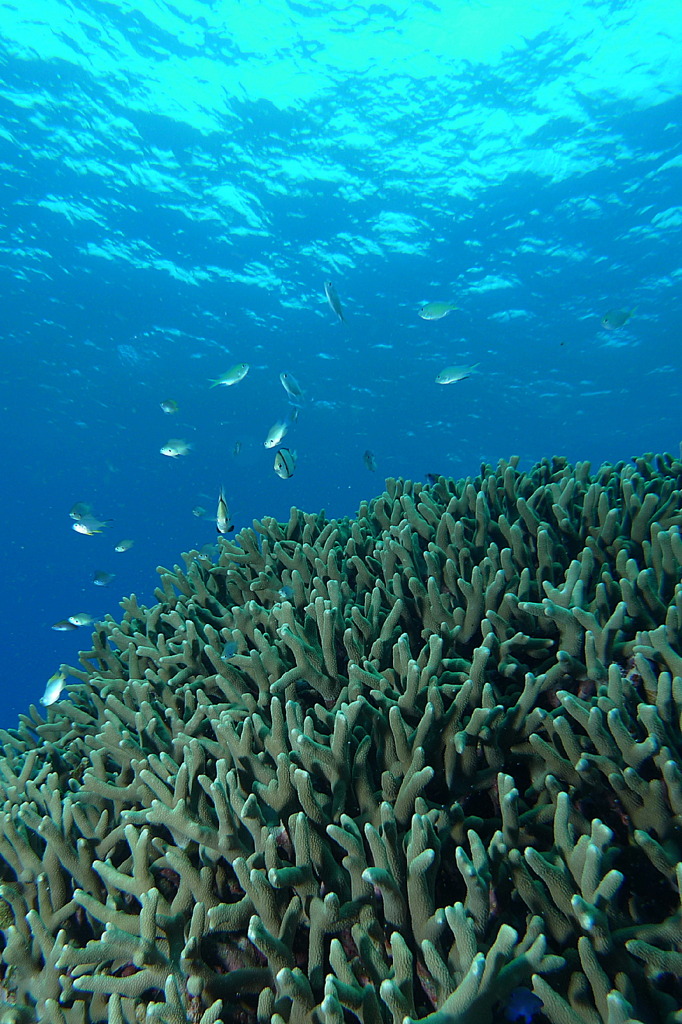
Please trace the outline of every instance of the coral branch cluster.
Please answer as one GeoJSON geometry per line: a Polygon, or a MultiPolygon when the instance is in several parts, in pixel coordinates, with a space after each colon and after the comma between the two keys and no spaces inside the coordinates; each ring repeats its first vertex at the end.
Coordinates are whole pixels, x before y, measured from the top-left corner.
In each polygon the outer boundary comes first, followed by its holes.
{"type": "Polygon", "coordinates": [[[221,545],[217,562],[191,551],[173,571],[162,569],[154,607],[125,599],[123,619],[99,622],[64,699],[41,716],[34,707],[0,737],[0,918],[4,996],[0,1021],[81,1024],[343,1023],[354,1017],[365,1024],[492,1024],[520,986],[534,989],[551,1024],[671,1024],[682,1019],[682,536],[682,464],[667,455],[598,469],[554,459],[521,473],[514,458],[465,481],[440,479],[430,487],[389,479],[384,495],[361,507],[355,519],[330,520],[293,509],[288,524],[265,518],[221,545]]]}

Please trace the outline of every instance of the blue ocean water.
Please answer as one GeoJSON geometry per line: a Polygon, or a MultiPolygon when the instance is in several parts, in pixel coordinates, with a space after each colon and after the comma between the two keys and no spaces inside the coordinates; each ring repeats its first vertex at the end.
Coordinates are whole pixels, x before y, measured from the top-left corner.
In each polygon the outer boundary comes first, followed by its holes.
{"type": "Polygon", "coordinates": [[[118,600],[132,592],[149,604],[157,580],[154,567],[180,562],[180,553],[215,541],[215,506],[223,484],[237,530],[266,514],[287,519],[291,505],[340,517],[381,491],[386,476],[477,475],[480,464],[518,453],[523,469],[547,455],[601,464],[650,451],[677,451],[680,441],[682,153],[682,6],[678,0],[541,0],[387,0],[383,3],[275,0],[0,0],[0,102],[2,341],[3,695],[0,724],[6,727],[43,694],[47,677],[89,645],[89,631],[54,632],[51,624],[76,613],[119,614],[118,600]],[[293,478],[279,479],[263,439],[289,408],[278,374],[291,372],[306,393],[298,420],[282,443],[299,455],[293,478]],[[94,536],[76,534],[68,510],[82,501],[110,525],[94,536]],[[477,364],[471,377],[445,387],[434,382],[444,366],[477,364]],[[235,386],[210,388],[209,381],[244,360],[251,371],[235,386]],[[419,318],[419,308],[438,299],[459,307],[438,321],[419,318]],[[347,318],[342,324],[324,299],[324,281],[333,280],[347,318]],[[622,327],[606,331],[600,321],[609,310],[635,311],[622,327]],[[168,439],[185,439],[192,450],[177,459],[159,454],[168,439]],[[106,588],[91,582],[97,569],[116,574],[106,588]],[[169,398],[179,404],[174,416],[159,408],[169,398]],[[135,542],[126,553],[113,550],[124,537],[135,542]],[[367,448],[375,454],[376,472],[362,458],[367,448]]]}

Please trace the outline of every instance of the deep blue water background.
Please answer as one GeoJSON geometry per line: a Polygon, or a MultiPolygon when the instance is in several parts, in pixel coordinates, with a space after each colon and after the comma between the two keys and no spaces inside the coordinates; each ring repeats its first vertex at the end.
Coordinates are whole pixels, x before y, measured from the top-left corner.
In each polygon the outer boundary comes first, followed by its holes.
{"type": "Polygon", "coordinates": [[[677,451],[680,441],[682,154],[682,5],[662,2],[518,5],[515,1],[357,4],[263,2],[258,20],[246,3],[66,3],[34,0],[20,7],[0,0],[0,102],[2,349],[3,697],[0,726],[10,726],[43,692],[48,675],[89,645],[89,631],[54,633],[52,623],[77,612],[118,615],[120,597],[133,592],[150,604],[158,565],[173,566],[183,552],[215,540],[215,523],[192,515],[196,504],[213,513],[223,483],[237,529],[266,514],[286,519],[292,506],[344,516],[381,491],[386,476],[477,475],[480,464],[518,453],[524,467],[555,453],[596,465],[651,451],[677,451]],[[262,441],[287,408],[280,372],[292,372],[306,392],[299,420],[284,442],[299,453],[296,474],[281,481],[262,441]],[[84,500],[113,525],[96,537],[75,534],[68,510],[84,500]],[[440,369],[452,364],[480,363],[470,379],[443,388],[433,382],[440,369]],[[434,299],[453,299],[461,308],[435,323],[418,318],[420,306],[434,299]],[[250,363],[249,375],[235,387],[210,389],[208,382],[241,360],[250,363]],[[633,318],[617,332],[599,327],[606,310],[637,307],[633,318]],[[339,324],[323,298],[324,280],[333,279],[347,315],[339,324]],[[194,446],[185,458],[165,459],[158,450],[169,438],[184,438],[194,446]],[[117,574],[107,589],[90,582],[96,568],[117,574]],[[180,404],[177,416],[164,415],[158,403],[171,397],[180,404]],[[376,474],[362,463],[367,448],[376,455],[376,474]],[[113,552],[123,537],[136,541],[130,552],[113,552]]]}

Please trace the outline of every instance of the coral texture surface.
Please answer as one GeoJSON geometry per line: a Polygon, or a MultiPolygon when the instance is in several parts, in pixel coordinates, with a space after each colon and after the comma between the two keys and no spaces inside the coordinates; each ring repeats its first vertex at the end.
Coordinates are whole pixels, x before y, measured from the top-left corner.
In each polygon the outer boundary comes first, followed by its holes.
{"type": "Polygon", "coordinates": [[[384,495],[361,507],[355,519],[330,520],[293,509],[287,524],[265,518],[221,545],[217,562],[191,551],[183,568],[159,569],[158,603],[148,608],[126,598],[122,619],[99,622],[80,668],[70,668],[69,699],[21,717],[17,728],[1,732],[0,898],[2,1021],[78,1024],[151,1022],[365,1024],[493,1024],[527,987],[543,1002],[538,1018],[557,1024],[671,1024],[682,1019],[682,495],[682,464],[667,454],[598,469],[554,458],[521,473],[514,458],[465,481],[440,478],[430,487],[389,479],[384,495]]]}

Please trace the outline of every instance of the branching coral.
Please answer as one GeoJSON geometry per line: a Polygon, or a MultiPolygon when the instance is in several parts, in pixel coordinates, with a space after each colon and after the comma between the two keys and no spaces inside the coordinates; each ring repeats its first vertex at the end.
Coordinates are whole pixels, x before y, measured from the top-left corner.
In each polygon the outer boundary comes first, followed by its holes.
{"type": "Polygon", "coordinates": [[[17,729],[2,732],[0,861],[5,1021],[33,1019],[58,1024],[215,1021],[340,1024],[351,1015],[368,1024],[430,1019],[435,1024],[489,1024],[517,986],[532,985],[551,1024],[670,1024],[682,1018],[681,818],[682,814],[682,465],[668,455],[599,469],[554,459],[521,474],[514,459],[467,481],[438,480],[432,488],[395,480],[353,520],[330,520],[293,509],[288,524],[266,519],[222,544],[217,565],[193,551],[171,571],[163,569],[155,607],[125,599],[123,620],[100,622],[69,688],[71,700],[22,716],[17,729]]]}

